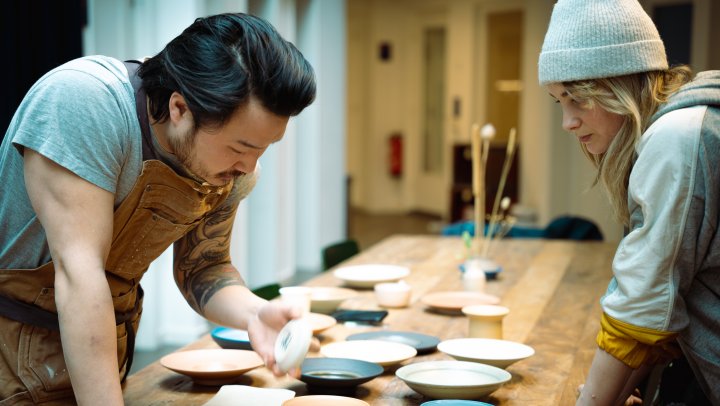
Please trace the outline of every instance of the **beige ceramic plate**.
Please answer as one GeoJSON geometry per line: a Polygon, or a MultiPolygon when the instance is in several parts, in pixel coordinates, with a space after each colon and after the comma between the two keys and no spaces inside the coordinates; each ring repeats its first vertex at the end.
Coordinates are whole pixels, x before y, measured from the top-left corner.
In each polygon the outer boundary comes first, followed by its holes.
{"type": "Polygon", "coordinates": [[[321,352],[324,356],[332,358],[347,358],[373,362],[385,367],[400,363],[417,355],[417,350],[409,345],[393,342],[378,340],[353,340],[330,343],[321,347],[321,352]]]}
{"type": "Polygon", "coordinates": [[[511,379],[511,375],[507,371],[491,366],[472,362],[454,361],[428,361],[409,364],[398,369],[395,374],[415,391],[429,397],[441,399],[476,399],[489,394],[496,390],[504,383],[511,379]]]}
{"type": "Polygon", "coordinates": [[[335,311],[343,301],[358,295],[356,291],[351,289],[336,287],[311,287],[312,291],[311,296],[311,312],[329,314],[335,311]]]}
{"type": "Polygon", "coordinates": [[[358,399],[340,396],[324,395],[312,395],[308,396],[301,396],[285,401],[281,406],[367,406],[370,405],[366,402],[358,399]]]}
{"type": "Polygon", "coordinates": [[[530,357],[535,353],[533,348],[524,344],[511,341],[494,339],[480,338],[462,338],[447,340],[442,342],[437,346],[438,350],[449,355],[458,360],[477,362],[502,368],[505,368],[517,361],[530,357]]]}
{"type": "Polygon", "coordinates": [[[334,271],[334,276],[343,281],[346,285],[355,287],[366,288],[372,288],[375,284],[383,282],[393,282],[402,279],[410,274],[410,269],[406,267],[396,265],[378,264],[362,264],[364,265],[344,266],[334,271]]]}
{"type": "Polygon", "coordinates": [[[313,334],[317,334],[323,331],[328,329],[333,326],[337,323],[336,319],[328,315],[316,313],[310,313],[305,316],[307,321],[310,325],[313,331],[313,334]]]}
{"type": "Polygon", "coordinates": [[[177,352],[161,357],[160,363],[165,367],[175,372],[189,376],[198,384],[217,386],[232,382],[246,372],[264,365],[263,361],[257,353],[247,350],[223,349],[203,349],[177,352]]]}
{"type": "Polygon", "coordinates": [[[499,298],[493,295],[479,292],[463,291],[444,291],[431,293],[426,295],[421,298],[422,303],[428,306],[434,311],[462,315],[462,308],[471,305],[490,304],[494,305],[500,302],[499,298]]]}

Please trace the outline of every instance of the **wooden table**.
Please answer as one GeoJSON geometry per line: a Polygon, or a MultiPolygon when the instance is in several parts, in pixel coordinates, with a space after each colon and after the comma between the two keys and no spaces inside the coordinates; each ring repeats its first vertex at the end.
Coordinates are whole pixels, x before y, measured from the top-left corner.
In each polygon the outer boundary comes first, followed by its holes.
{"type": "MultiPolygon", "coordinates": [[[[513,379],[483,400],[496,405],[574,405],[576,387],[584,381],[596,347],[595,336],[598,330],[600,312],[599,301],[611,276],[611,263],[616,246],[606,243],[532,239],[507,239],[497,243],[490,255],[504,268],[498,279],[487,283],[486,292],[501,297],[501,304],[510,308],[510,313],[504,320],[504,339],[530,344],[535,349],[536,355],[507,367],[513,379]]],[[[323,332],[320,337],[322,344],[342,340],[350,334],[384,328],[395,330],[414,331],[436,336],[443,340],[467,336],[468,320],[462,316],[449,316],[428,311],[419,300],[424,294],[435,291],[462,290],[458,266],[465,251],[462,241],[454,237],[397,235],[387,239],[345,262],[344,264],[385,263],[411,267],[412,273],[405,279],[413,288],[412,306],[402,309],[390,309],[382,327],[351,327],[339,324],[323,332]]],[[[202,405],[214,395],[218,388],[194,385],[190,379],[166,369],[156,362],[129,377],[124,387],[124,397],[127,405],[202,405]]],[[[430,399],[413,391],[390,371],[358,387],[352,395],[374,405],[418,405],[430,399]]],[[[264,367],[245,373],[238,383],[252,386],[293,389],[300,396],[308,394],[305,383],[288,377],[277,379],[264,367]]],[[[342,308],[359,309],[378,309],[372,290],[362,290],[358,296],[345,302],[342,308]]],[[[326,271],[307,282],[307,286],[340,286],[342,282],[326,271]]],[[[453,358],[438,351],[416,357],[403,363],[453,358]]],[[[207,335],[181,350],[218,347],[207,335]]]]}

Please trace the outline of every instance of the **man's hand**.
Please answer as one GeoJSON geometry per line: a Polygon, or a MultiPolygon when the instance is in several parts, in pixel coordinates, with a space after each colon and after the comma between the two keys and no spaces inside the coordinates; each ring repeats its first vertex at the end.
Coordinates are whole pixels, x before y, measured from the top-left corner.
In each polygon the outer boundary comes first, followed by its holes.
{"type": "MultiPolygon", "coordinates": [[[[282,376],[285,374],[278,368],[274,353],[275,342],[280,331],[290,320],[299,318],[301,315],[298,308],[277,301],[275,302],[269,302],[265,305],[260,307],[256,317],[248,321],[248,333],[253,348],[263,359],[267,368],[271,370],[276,376],[282,376]]],[[[311,342],[310,351],[319,351],[319,342],[314,336],[311,342]]],[[[296,378],[300,376],[300,369],[288,370],[288,374],[296,378]]]]}

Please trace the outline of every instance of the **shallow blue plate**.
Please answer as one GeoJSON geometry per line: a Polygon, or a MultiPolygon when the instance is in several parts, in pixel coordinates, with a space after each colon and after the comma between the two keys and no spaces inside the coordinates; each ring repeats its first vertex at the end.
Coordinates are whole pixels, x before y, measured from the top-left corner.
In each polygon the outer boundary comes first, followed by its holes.
{"type": "Polygon", "coordinates": [[[247,331],[223,327],[217,327],[211,331],[211,338],[221,347],[227,349],[235,349],[252,350],[247,331]]]}
{"type": "Polygon", "coordinates": [[[434,400],[422,403],[421,406],[494,406],[492,404],[477,401],[465,400],[455,400],[449,399],[447,400],[434,400]]]}

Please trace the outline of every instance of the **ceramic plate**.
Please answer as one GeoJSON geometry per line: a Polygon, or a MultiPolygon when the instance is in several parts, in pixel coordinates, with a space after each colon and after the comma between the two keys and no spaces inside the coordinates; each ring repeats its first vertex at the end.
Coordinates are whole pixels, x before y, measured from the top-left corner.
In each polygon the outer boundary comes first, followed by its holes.
{"type": "Polygon", "coordinates": [[[198,384],[217,386],[233,382],[244,373],[264,365],[259,355],[253,351],[229,349],[202,349],[200,350],[182,351],[169,354],[160,359],[161,365],[175,372],[189,376],[198,384]]]}
{"type": "Polygon", "coordinates": [[[450,399],[475,399],[489,394],[496,390],[504,383],[511,379],[511,375],[507,371],[488,365],[473,362],[455,361],[428,361],[409,364],[398,369],[395,374],[415,391],[428,397],[450,399]]]}
{"type": "Polygon", "coordinates": [[[472,361],[495,366],[501,368],[505,368],[513,363],[531,356],[534,354],[534,349],[527,345],[511,341],[494,339],[478,338],[462,338],[448,340],[441,342],[438,346],[438,350],[451,356],[456,359],[464,361],[472,361]]]}
{"type": "Polygon", "coordinates": [[[408,345],[392,342],[377,340],[356,340],[354,341],[345,341],[330,343],[321,347],[321,352],[324,356],[334,358],[347,358],[373,362],[385,367],[400,363],[415,356],[417,352],[414,348],[408,345]]]}
{"type": "Polygon", "coordinates": [[[304,317],[310,325],[313,331],[313,334],[318,334],[323,331],[328,329],[333,326],[337,323],[336,319],[328,315],[316,313],[310,313],[305,316],[304,317]]]}
{"type": "Polygon", "coordinates": [[[311,287],[312,291],[311,296],[311,311],[318,313],[329,314],[335,311],[343,301],[358,295],[356,291],[351,289],[336,287],[311,287]]]}
{"type": "Polygon", "coordinates": [[[456,315],[462,315],[462,308],[469,305],[490,304],[498,304],[500,301],[498,297],[486,293],[467,291],[444,291],[440,292],[429,293],[421,298],[421,302],[426,305],[432,310],[438,312],[456,315]]]}
{"type": "Polygon", "coordinates": [[[328,395],[312,395],[308,396],[302,396],[291,399],[283,403],[282,406],[370,406],[367,402],[357,399],[348,397],[328,395]]]}
{"type": "Polygon", "coordinates": [[[380,331],[376,331],[359,333],[348,336],[346,340],[350,341],[357,340],[379,340],[406,344],[416,349],[418,354],[423,354],[435,351],[438,343],[440,342],[439,338],[432,336],[413,332],[399,331],[393,331],[384,330],[380,331]]]}
{"type": "Polygon", "coordinates": [[[365,288],[372,288],[375,284],[383,282],[391,282],[400,280],[410,274],[410,269],[402,266],[381,264],[363,264],[365,265],[344,266],[334,271],[334,276],[343,281],[346,285],[351,286],[365,288]]]}
{"type": "Polygon", "coordinates": [[[247,331],[243,330],[235,329],[224,327],[216,327],[211,332],[211,337],[219,346],[225,349],[233,349],[252,350],[247,331]]]}
{"type": "Polygon", "coordinates": [[[350,387],[359,385],[372,379],[382,374],[384,369],[381,365],[371,362],[353,359],[341,358],[306,358],[301,367],[302,371],[300,379],[309,385],[327,387],[350,387]]]}
{"type": "Polygon", "coordinates": [[[420,406],[494,406],[490,404],[483,402],[468,400],[446,399],[448,400],[435,400],[422,403],[420,406]]]}

